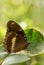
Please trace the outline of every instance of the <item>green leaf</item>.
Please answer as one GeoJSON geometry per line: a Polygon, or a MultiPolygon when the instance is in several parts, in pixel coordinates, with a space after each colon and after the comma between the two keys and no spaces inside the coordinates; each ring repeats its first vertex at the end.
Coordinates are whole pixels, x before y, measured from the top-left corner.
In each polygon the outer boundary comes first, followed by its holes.
{"type": "Polygon", "coordinates": [[[0,52],[0,59],[2,59],[6,58],[7,55],[8,57],[8,53],[3,51],[4,52],[0,52]]]}
{"type": "Polygon", "coordinates": [[[28,65],[27,62],[30,64],[30,60],[29,56],[21,54],[14,54],[10,55],[6,58],[2,64],[3,65],[23,65],[21,64],[25,65],[28,65]]]}
{"type": "Polygon", "coordinates": [[[29,51],[30,51],[31,54],[37,54],[35,55],[40,54],[44,52],[44,36],[38,31],[34,29],[28,29],[27,31],[26,29],[26,34],[27,38],[30,43],[26,50],[29,51]]]}
{"type": "Polygon", "coordinates": [[[1,65],[4,60],[8,55],[8,53],[3,51],[1,52],[0,53],[0,65],[1,65]]]}
{"type": "Polygon", "coordinates": [[[5,52],[5,49],[3,44],[4,43],[0,44],[0,65],[1,65],[1,64],[8,54],[9,53],[5,52]]]}

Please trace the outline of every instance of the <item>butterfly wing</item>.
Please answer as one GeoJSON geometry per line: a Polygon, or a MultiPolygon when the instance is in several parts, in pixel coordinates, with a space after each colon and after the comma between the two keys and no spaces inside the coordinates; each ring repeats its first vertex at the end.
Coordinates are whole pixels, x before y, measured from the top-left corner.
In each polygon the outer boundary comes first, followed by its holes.
{"type": "Polygon", "coordinates": [[[14,21],[10,20],[9,22],[8,20],[7,27],[7,32],[12,32],[10,31],[14,32],[17,32],[21,30],[23,28],[19,27],[21,26],[19,25],[14,21]]]}
{"type": "Polygon", "coordinates": [[[15,33],[11,32],[7,34],[4,41],[5,43],[5,48],[9,53],[14,51],[14,49],[16,38],[17,34],[14,32],[15,33]]]}
{"type": "Polygon", "coordinates": [[[4,43],[5,43],[5,47],[8,51],[8,52],[12,53],[10,52],[17,52],[26,48],[28,45],[27,39],[25,34],[23,30],[17,23],[13,21],[9,21],[7,24],[7,31],[4,43]]]}
{"type": "Polygon", "coordinates": [[[28,43],[26,39],[24,37],[22,32],[20,35],[19,33],[16,40],[15,49],[14,48],[15,52],[21,51],[21,50],[25,49],[28,45],[28,43]]]}
{"type": "Polygon", "coordinates": [[[12,32],[7,35],[5,41],[6,39],[5,43],[5,47],[9,53],[13,52],[17,52],[24,49],[28,46],[28,43],[25,39],[23,35],[24,34],[17,34],[14,32],[12,32]]]}
{"type": "Polygon", "coordinates": [[[19,25],[14,21],[10,20],[9,22],[8,20],[7,27],[7,31],[6,35],[10,32],[16,32],[18,34],[22,34],[25,39],[27,39],[25,34],[23,30],[20,25],[19,25]]]}

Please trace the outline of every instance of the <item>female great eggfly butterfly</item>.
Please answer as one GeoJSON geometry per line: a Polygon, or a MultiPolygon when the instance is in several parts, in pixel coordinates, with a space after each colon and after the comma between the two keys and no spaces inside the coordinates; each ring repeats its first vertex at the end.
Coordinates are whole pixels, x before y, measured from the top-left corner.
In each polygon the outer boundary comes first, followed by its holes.
{"type": "Polygon", "coordinates": [[[10,20],[9,22],[8,20],[7,27],[7,31],[4,41],[5,45],[5,49],[10,53],[15,52],[17,52],[24,49],[28,46],[28,42],[27,41],[26,36],[23,30],[20,26],[21,25],[19,25],[14,21],[10,20]]]}

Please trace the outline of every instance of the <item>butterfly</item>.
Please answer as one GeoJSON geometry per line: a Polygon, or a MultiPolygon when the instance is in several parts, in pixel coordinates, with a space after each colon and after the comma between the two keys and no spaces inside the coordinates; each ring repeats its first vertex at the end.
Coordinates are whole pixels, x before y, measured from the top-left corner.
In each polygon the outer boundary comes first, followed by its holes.
{"type": "Polygon", "coordinates": [[[27,47],[29,43],[28,42],[25,34],[23,30],[19,24],[14,21],[11,20],[7,22],[7,30],[4,41],[5,49],[10,53],[17,52],[23,50],[27,47]]]}

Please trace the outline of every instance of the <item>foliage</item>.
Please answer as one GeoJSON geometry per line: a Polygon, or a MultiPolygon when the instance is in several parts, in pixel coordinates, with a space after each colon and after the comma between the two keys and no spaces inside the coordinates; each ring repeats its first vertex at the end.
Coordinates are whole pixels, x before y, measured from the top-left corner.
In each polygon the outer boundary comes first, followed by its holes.
{"type": "Polygon", "coordinates": [[[44,0],[2,0],[4,1],[0,0],[0,64],[3,65],[4,62],[4,65],[6,64],[7,65],[7,59],[8,61],[11,65],[44,65],[44,34],[43,36],[44,32],[44,0]],[[21,52],[19,53],[9,54],[3,50],[5,49],[4,46],[3,41],[5,36],[6,30],[6,24],[8,20],[14,20],[15,21],[24,29],[27,39],[30,43],[29,46],[23,51],[27,51],[28,52],[23,52],[23,56],[21,52]],[[13,63],[15,63],[16,61],[16,64],[13,63]],[[11,60],[8,60],[9,59],[11,60]],[[16,60],[17,58],[17,61],[16,60]]]}

